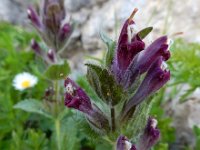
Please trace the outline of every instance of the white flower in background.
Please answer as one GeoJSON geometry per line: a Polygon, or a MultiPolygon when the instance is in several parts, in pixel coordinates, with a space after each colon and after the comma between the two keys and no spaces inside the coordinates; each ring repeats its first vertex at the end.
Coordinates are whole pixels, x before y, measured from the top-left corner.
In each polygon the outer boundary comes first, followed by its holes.
{"type": "Polygon", "coordinates": [[[14,79],[13,82],[13,86],[14,86],[16,90],[18,90],[22,91],[28,88],[32,87],[36,85],[38,81],[37,77],[30,74],[31,73],[24,72],[23,73],[17,74],[14,79]]]}

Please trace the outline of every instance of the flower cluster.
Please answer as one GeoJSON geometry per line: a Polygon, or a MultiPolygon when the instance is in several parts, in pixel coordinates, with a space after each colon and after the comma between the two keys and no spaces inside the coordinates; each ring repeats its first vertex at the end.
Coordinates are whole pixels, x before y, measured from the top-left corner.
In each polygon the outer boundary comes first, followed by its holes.
{"type": "Polygon", "coordinates": [[[31,46],[35,53],[48,63],[50,64],[52,63],[56,63],[58,59],[57,56],[57,52],[64,49],[65,48],[68,41],[73,30],[73,26],[69,21],[69,17],[67,18],[65,9],[64,4],[64,0],[53,0],[55,1],[49,0],[42,0],[42,6],[40,11],[38,12],[32,7],[30,6],[27,11],[29,20],[30,20],[32,24],[38,32],[41,37],[48,47],[48,51],[47,52],[43,49],[40,46],[37,42],[33,39],[31,43],[31,46]]]}
{"type": "MultiPolygon", "coordinates": [[[[122,29],[114,50],[109,44],[111,40],[106,43],[108,46],[108,51],[106,58],[111,57],[112,59],[110,65],[104,66],[103,65],[87,64],[88,68],[87,77],[91,86],[102,101],[104,101],[110,111],[110,115],[102,111],[94,103],[93,105],[86,93],[71,80],[68,77],[65,82],[65,86],[66,90],[65,95],[65,106],[76,109],[84,113],[92,126],[94,125],[100,130],[107,131],[102,133],[105,134],[115,132],[118,128],[117,133],[121,134],[121,129],[128,124],[130,119],[133,117],[135,109],[144,101],[166,84],[166,83],[170,78],[170,73],[166,68],[165,62],[170,58],[169,43],[167,36],[160,37],[153,42],[147,47],[142,39],[150,33],[149,27],[138,32],[134,32],[133,24],[135,24],[133,17],[137,11],[137,9],[135,9],[129,18],[125,22],[122,29]],[[114,52],[113,57],[111,54],[112,49],[114,52]],[[122,107],[116,107],[120,105],[122,107]]],[[[157,124],[155,119],[150,118],[142,136],[141,137],[138,145],[127,145],[128,139],[123,136],[119,138],[118,143],[117,150],[125,150],[131,149],[147,150],[156,142],[159,137],[159,131],[156,127],[157,124]]]]}
{"type": "Polygon", "coordinates": [[[132,18],[137,10],[135,9],[132,14],[125,22],[122,28],[117,45],[116,54],[111,67],[112,73],[115,76],[116,82],[123,86],[124,89],[128,90],[132,90],[132,87],[134,87],[138,84],[138,80],[145,76],[142,82],[137,89],[135,93],[126,103],[123,110],[122,115],[122,119],[129,112],[130,112],[132,108],[139,104],[152,94],[161,88],[170,78],[170,73],[165,67],[165,63],[170,57],[170,53],[168,49],[169,47],[169,40],[167,36],[163,36],[154,41],[153,43],[146,47],[144,42],[143,42],[139,32],[137,33],[133,33],[132,25],[134,22],[132,18]]]}

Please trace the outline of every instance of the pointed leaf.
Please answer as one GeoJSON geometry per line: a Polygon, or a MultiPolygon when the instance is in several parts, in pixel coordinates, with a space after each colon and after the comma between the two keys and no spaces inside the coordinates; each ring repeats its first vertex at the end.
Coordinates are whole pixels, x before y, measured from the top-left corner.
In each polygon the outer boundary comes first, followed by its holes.
{"type": "Polygon", "coordinates": [[[122,87],[116,83],[116,82],[113,75],[110,74],[107,69],[102,69],[101,67],[91,64],[86,64],[88,67],[89,72],[88,73],[87,77],[89,82],[96,92],[98,96],[108,104],[112,103],[112,105],[115,105],[125,97],[125,92],[124,92],[122,87]],[[92,81],[91,83],[91,79],[93,79],[92,81]]]}
{"type": "Polygon", "coordinates": [[[144,39],[153,29],[153,27],[149,27],[145,28],[138,32],[139,37],[142,39],[144,39]]]}
{"type": "Polygon", "coordinates": [[[114,53],[116,45],[116,42],[109,38],[105,33],[101,32],[100,31],[100,36],[102,40],[107,46],[107,51],[105,59],[105,63],[106,67],[108,67],[109,68],[112,63],[114,57],[114,53]]]}
{"type": "Polygon", "coordinates": [[[88,67],[87,72],[87,78],[89,83],[99,97],[99,98],[104,99],[101,91],[101,86],[98,74],[101,74],[102,70],[103,71],[101,67],[96,65],[91,64],[87,64],[86,65],[91,67],[88,67]]]}

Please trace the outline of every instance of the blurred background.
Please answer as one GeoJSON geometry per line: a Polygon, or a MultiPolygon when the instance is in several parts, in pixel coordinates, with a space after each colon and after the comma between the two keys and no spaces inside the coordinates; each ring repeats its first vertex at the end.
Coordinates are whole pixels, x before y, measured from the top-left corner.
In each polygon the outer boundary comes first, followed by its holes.
{"type": "MultiPolygon", "coordinates": [[[[65,5],[67,9],[69,18],[76,23],[76,27],[74,31],[70,42],[62,56],[67,57],[73,69],[80,73],[85,73],[86,69],[83,62],[89,57],[102,58],[104,52],[106,47],[100,39],[99,32],[103,31],[108,34],[111,38],[117,40],[122,25],[124,21],[131,13],[136,6],[139,10],[135,16],[136,28],[139,30],[147,26],[153,26],[154,28],[151,34],[145,39],[148,45],[154,39],[164,34],[168,35],[173,40],[172,51],[172,57],[168,64],[172,74],[171,80],[167,87],[163,88],[156,98],[151,114],[157,116],[161,128],[162,138],[158,144],[154,149],[159,150],[171,149],[172,150],[186,149],[191,150],[200,150],[200,82],[200,6],[200,0],[65,0],[65,5]]],[[[23,111],[17,113],[12,109],[14,104],[24,97],[23,93],[17,93],[12,87],[11,83],[15,74],[25,70],[31,71],[38,75],[39,74],[37,69],[39,62],[35,62],[35,58],[30,48],[30,40],[33,38],[39,39],[27,18],[27,12],[26,10],[29,5],[35,5],[40,0],[0,0],[0,95],[0,149],[4,150],[6,144],[8,149],[20,148],[20,144],[34,141],[36,145],[39,143],[38,149],[42,149],[39,145],[48,145],[48,138],[43,133],[48,134],[49,131],[44,129],[47,123],[41,126],[32,122],[37,117],[33,115],[31,120],[29,114],[22,115],[23,111]],[[27,130],[28,138],[24,137],[23,132],[25,123],[30,124],[27,128],[40,128],[40,130],[27,130]],[[25,121],[28,117],[30,121],[25,121]],[[16,128],[21,128],[19,132],[16,128]]],[[[35,97],[41,98],[48,83],[40,81],[32,93],[35,97]]],[[[101,149],[89,143],[89,149],[101,149]]],[[[81,142],[85,138],[79,136],[77,142],[81,142]]],[[[31,146],[26,149],[37,149],[31,146]]]]}
{"type": "MultiPolygon", "coordinates": [[[[178,32],[184,32],[180,37],[190,42],[200,42],[200,10],[198,5],[200,1],[196,0],[177,0],[179,1],[171,0],[65,0],[65,4],[69,14],[68,14],[71,19],[76,22],[77,27],[72,36],[72,39],[67,49],[66,55],[71,57],[74,59],[78,58],[77,60],[81,59],[77,55],[83,55],[80,53],[84,53],[89,51],[93,53],[97,53],[99,49],[102,49],[104,45],[99,38],[99,31],[102,30],[109,34],[115,40],[120,31],[119,29],[124,21],[131,13],[136,6],[140,10],[135,17],[136,27],[139,30],[147,26],[154,26],[153,34],[151,34],[148,40],[150,41],[154,38],[162,34],[166,34],[170,36],[178,32]],[[77,58],[72,57],[75,53],[77,58]]],[[[1,0],[0,7],[0,20],[9,22],[16,25],[20,25],[27,28],[30,28],[30,24],[27,18],[27,13],[26,8],[31,4],[35,4],[39,0],[1,0]]],[[[74,63],[75,67],[77,67],[78,63],[74,63]]]]}

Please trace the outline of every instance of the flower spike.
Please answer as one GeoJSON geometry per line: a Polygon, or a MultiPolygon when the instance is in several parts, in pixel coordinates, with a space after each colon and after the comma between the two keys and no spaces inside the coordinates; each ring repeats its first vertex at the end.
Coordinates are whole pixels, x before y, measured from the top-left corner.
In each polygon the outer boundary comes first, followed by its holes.
{"type": "Polygon", "coordinates": [[[28,13],[28,17],[31,21],[34,27],[36,28],[43,39],[49,47],[50,48],[57,50],[60,50],[64,48],[66,44],[65,44],[69,38],[71,34],[73,29],[72,25],[68,22],[67,22],[65,18],[67,18],[63,0],[42,0],[43,2],[40,12],[39,17],[35,10],[31,7],[29,7],[27,11],[28,13]]]}

